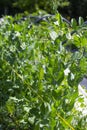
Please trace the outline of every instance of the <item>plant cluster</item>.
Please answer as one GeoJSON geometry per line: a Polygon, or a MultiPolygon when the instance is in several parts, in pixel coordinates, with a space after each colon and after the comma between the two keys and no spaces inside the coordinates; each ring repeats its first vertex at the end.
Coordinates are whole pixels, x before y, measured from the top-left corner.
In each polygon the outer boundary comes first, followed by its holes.
{"type": "Polygon", "coordinates": [[[65,22],[61,18],[60,14],[56,14],[55,16],[42,20],[38,23],[33,22],[35,21],[34,17],[30,18],[25,18],[24,20],[20,20],[22,16],[18,15],[14,18],[10,16],[3,17],[0,21],[0,51],[1,49],[0,58],[0,130],[51,130],[85,130],[87,129],[87,114],[83,113],[83,109],[87,107],[82,96],[79,95],[78,90],[78,85],[81,80],[83,76],[87,74],[87,28],[83,21],[83,20],[80,16],[78,26],[74,19],[71,20],[71,25],[69,25],[65,22]],[[79,109],[76,108],[79,107],[79,109]]]}

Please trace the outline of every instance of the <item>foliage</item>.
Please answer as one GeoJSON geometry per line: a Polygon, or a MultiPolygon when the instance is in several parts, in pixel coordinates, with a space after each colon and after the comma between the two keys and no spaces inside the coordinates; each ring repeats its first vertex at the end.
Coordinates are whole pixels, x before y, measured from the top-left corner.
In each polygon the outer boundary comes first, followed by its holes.
{"type": "Polygon", "coordinates": [[[14,2],[14,6],[17,6],[22,9],[26,10],[30,12],[35,11],[37,8],[42,9],[43,9],[49,13],[54,13],[58,11],[56,10],[60,7],[64,7],[69,5],[69,1],[67,0],[46,0],[48,1],[41,0],[43,1],[39,0],[31,0],[33,1],[29,0],[24,0],[26,1],[20,0],[16,0],[18,1],[14,2]]]}
{"type": "Polygon", "coordinates": [[[44,10],[48,13],[54,14],[58,11],[59,12],[64,16],[69,18],[69,19],[74,17],[74,18],[78,19],[80,15],[81,16],[84,17],[86,20],[87,8],[86,10],[87,5],[87,1],[85,0],[75,0],[77,1],[73,0],[46,0],[48,1],[44,0],[24,0],[26,1],[20,0],[1,0],[0,3],[0,13],[1,17],[3,15],[10,14],[8,15],[13,15],[20,12],[20,13],[26,11],[28,11],[30,13],[37,11],[38,9],[43,10],[44,10]]]}
{"type": "Polygon", "coordinates": [[[76,22],[73,18],[71,22],[71,27],[67,23],[63,22],[61,16],[57,14],[51,18],[45,19],[38,23],[34,24],[34,19],[29,17],[22,20],[21,15],[16,15],[15,18],[8,16],[2,18],[0,22],[0,51],[1,49],[0,58],[0,117],[0,130],[10,130],[14,129],[21,130],[65,130],[76,130],[74,129],[82,130],[86,130],[87,126],[87,115],[82,115],[80,111],[75,108],[75,103],[81,103],[81,109],[82,107],[86,108],[85,104],[83,104],[83,98],[78,95],[78,84],[81,79],[87,72],[87,27],[83,24],[83,20],[80,16],[79,21],[79,27],[76,22]],[[71,36],[73,30],[74,32],[71,36]]]}
{"type": "Polygon", "coordinates": [[[11,14],[12,15],[16,13],[21,12],[28,11],[30,13],[37,11],[38,9],[45,10],[47,12],[52,14],[57,12],[58,9],[61,8],[67,7],[69,5],[69,1],[67,0],[46,0],[48,1],[40,0],[31,0],[33,1],[29,0],[24,0],[26,1],[20,0],[2,0],[4,1],[0,1],[0,14],[6,14],[4,15],[9,14],[11,14]]]}

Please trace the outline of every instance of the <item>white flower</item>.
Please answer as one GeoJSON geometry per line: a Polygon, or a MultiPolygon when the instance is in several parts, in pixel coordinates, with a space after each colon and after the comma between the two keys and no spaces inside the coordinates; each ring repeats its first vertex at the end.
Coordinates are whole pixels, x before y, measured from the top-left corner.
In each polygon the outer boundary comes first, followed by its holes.
{"type": "Polygon", "coordinates": [[[67,39],[72,39],[72,37],[70,33],[67,33],[66,36],[67,39]]]}
{"type": "Polygon", "coordinates": [[[4,19],[2,18],[0,18],[0,23],[1,25],[4,21],[4,19]]]}
{"type": "Polygon", "coordinates": [[[69,68],[67,68],[64,70],[64,73],[67,77],[70,72],[69,68]]]}
{"type": "Polygon", "coordinates": [[[46,67],[47,66],[43,65],[44,73],[46,73],[46,67]]]}
{"type": "Polygon", "coordinates": [[[57,21],[54,22],[55,25],[59,25],[59,22],[57,21]]]}
{"type": "Polygon", "coordinates": [[[53,32],[50,32],[50,36],[52,40],[55,40],[58,36],[56,32],[55,31],[51,31],[53,32]]]}
{"type": "Polygon", "coordinates": [[[87,116],[87,108],[85,108],[84,110],[83,108],[82,114],[83,116],[87,116]]]}
{"type": "Polygon", "coordinates": [[[15,35],[16,37],[20,36],[20,33],[18,32],[17,31],[15,35]]]}
{"type": "Polygon", "coordinates": [[[25,50],[26,48],[26,44],[27,43],[23,42],[20,47],[23,49],[21,50],[25,50]]]}
{"type": "Polygon", "coordinates": [[[72,72],[71,75],[71,80],[74,80],[75,76],[72,72]]]}
{"type": "Polygon", "coordinates": [[[16,47],[13,45],[10,46],[10,51],[13,52],[17,51],[16,50],[16,47]]]}

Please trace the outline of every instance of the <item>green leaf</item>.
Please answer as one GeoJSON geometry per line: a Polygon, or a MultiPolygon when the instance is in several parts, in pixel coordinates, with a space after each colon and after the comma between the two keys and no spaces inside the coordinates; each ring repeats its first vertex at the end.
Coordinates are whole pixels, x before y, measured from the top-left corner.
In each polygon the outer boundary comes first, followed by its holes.
{"type": "Polygon", "coordinates": [[[76,29],[77,25],[77,21],[73,18],[71,20],[71,24],[72,28],[76,29]]]}
{"type": "Polygon", "coordinates": [[[14,101],[13,101],[10,99],[8,99],[7,103],[6,101],[6,105],[8,112],[12,115],[13,115],[15,111],[15,105],[14,101]]]}
{"type": "Polygon", "coordinates": [[[79,26],[80,26],[84,23],[84,19],[81,17],[79,17],[79,21],[77,22],[79,22],[79,26]]]}

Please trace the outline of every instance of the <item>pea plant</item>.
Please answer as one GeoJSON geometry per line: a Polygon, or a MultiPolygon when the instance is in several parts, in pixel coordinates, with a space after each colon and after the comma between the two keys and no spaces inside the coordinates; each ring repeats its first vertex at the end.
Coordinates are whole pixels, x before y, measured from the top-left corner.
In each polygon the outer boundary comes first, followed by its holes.
{"type": "Polygon", "coordinates": [[[83,20],[80,16],[78,24],[75,19],[71,20],[70,24],[69,24],[63,20],[60,14],[56,14],[56,15],[52,17],[48,17],[43,19],[38,22],[34,22],[36,19],[35,14],[31,14],[35,17],[27,17],[22,20],[23,16],[17,14],[14,18],[10,16],[6,16],[1,19],[0,24],[0,68],[0,130],[61,130],[87,130],[87,115],[86,111],[87,107],[82,95],[79,96],[78,85],[81,80],[87,73],[87,28],[83,20]]]}

